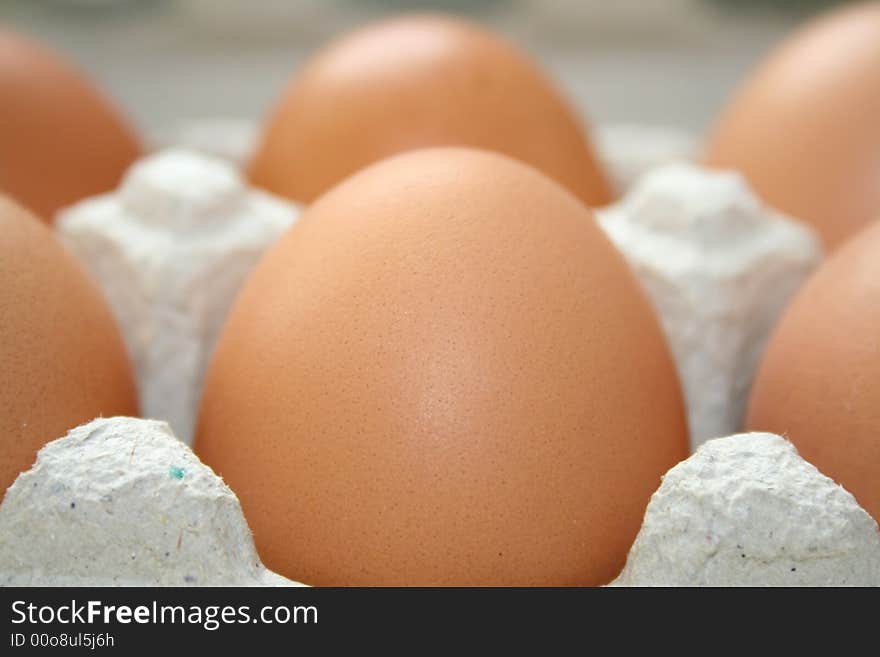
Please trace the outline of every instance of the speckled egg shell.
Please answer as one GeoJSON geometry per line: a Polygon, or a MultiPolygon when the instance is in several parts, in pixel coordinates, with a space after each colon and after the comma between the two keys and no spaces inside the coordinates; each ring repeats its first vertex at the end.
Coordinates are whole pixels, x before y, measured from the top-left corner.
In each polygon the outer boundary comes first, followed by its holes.
{"type": "Polygon", "coordinates": [[[388,20],[362,28],[321,50],[297,75],[269,118],[250,169],[253,182],[281,195],[306,203],[355,171],[382,158],[405,150],[433,146],[471,146],[500,152],[529,163],[560,182],[590,205],[602,205],[611,200],[609,185],[582,127],[562,96],[530,60],[507,42],[478,26],[459,19],[418,15],[388,20]]]}
{"type": "Polygon", "coordinates": [[[137,406],[132,374],[120,333],[100,292],[73,258],[38,219],[5,197],[0,196],[0,319],[0,493],[4,493],[19,473],[31,466],[40,447],[80,424],[98,416],[137,415],[137,406]]]}
{"type": "Polygon", "coordinates": [[[263,258],[232,309],[207,377],[195,449],[238,493],[262,557],[276,571],[314,585],[591,585],[610,581],[622,567],[649,498],[666,470],[687,455],[687,430],[678,378],[658,323],[632,274],[582,203],[537,170],[500,155],[468,149],[439,148],[398,155],[360,172],[318,200],[263,258]]]}

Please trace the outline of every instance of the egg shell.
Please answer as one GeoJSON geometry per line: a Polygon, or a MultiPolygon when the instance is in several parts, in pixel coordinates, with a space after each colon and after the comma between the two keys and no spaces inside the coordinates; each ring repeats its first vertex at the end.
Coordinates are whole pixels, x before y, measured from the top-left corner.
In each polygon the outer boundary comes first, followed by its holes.
{"type": "Polygon", "coordinates": [[[379,22],[355,31],[323,49],[299,72],[271,114],[249,170],[254,183],[276,193],[305,203],[364,166],[400,151],[433,146],[470,146],[500,152],[529,163],[560,182],[590,205],[602,205],[611,199],[609,185],[582,127],[562,96],[531,61],[511,45],[481,27],[459,19],[432,15],[413,15],[379,22]]]}
{"type": "Polygon", "coordinates": [[[59,244],[50,230],[35,217],[10,200],[0,196],[0,308],[0,477],[0,492],[4,492],[18,474],[33,463],[37,450],[44,444],[82,423],[101,415],[137,415],[136,393],[131,369],[120,333],[101,293],[74,258],[59,244]]]}
{"type": "Polygon", "coordinates": [[[491,152],[454,148],[422,150],[390,158],[357,174],[314,203],[264,257],[240,293],[221,336],[206,382],[194,450],[238,493],[264,562],[282,575],[317,585],[588,585],[609,582],[619,571],[661,474],[687,454],[687,433],[680,387],[658,322],[625,262],[601,232],[587,208],[557,184],[530,167],[491,152]]]}
{"type": "Polygon", "coordinates": [[[118,184],[124,171],[141,153],[140,143],[125,120],[75,67],[42,45],[24,36],[17,34],[0,24],[0,192],[10,195],[46,221],[51,221],[57,209],[86,197],[111,190],[118,184]]]}
{"type": "Polygon", "coordinates": [[[880,344],[880,224],[874,224],[853,238],[822,265],[799,292],[783,316],[769,344],[751,393],[747,423],[749,429],[782,433],[796,445],[801,455],[854,494],[859,503],[876,519],[880,519],[880,344]]]}
{"type": "Polygon", "coordinates": [[[813,226],[831,250],[866,224],[880,217],[880,21],[880,2],[868,2],[846,7],[821,17],[790,38],[766,60],[736,94],[722,114],[707,142],[704,157],[708,165],[741,170],[764,201],[813,226]]]}

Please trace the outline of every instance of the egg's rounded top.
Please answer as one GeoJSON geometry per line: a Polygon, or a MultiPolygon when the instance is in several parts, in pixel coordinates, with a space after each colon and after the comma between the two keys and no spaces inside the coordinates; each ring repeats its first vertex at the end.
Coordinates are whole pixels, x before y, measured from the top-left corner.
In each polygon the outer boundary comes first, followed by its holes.
{"type": "Polygon", "coordinates": [[[880,521],[880,347],[880,221],[865,228],[839,248],[811,277],[793,300],[776,329],[767,349],[752,388],[747,424],[750,429],[773,431],[789,438],[805,458],[852,493],[867,511],[880,521]]]}
{"type": "Polygon", "coordinates": [[[833,248],[869,222],[880,218],[880,21],[880,2],[857,3],[824,15],[794,35],[768,57],[737,92],[709,134],[703,159],[712,166],[739,169],[766,202],[816,229],[827,247],[833,248]]]}
{"type": "Polygon", "coordinates": [[[50,230],[31,214],[0,194],[0,497],[19,473],[32,465],[38,448],[76,426],[100,416],[136,415],[138,410],[132,372],[121,335],[107,304],[96,285],[88,278],[80,264],[60,244],[50,230]]]}
{"type": "Polygon", "coordinates": [[[582,126],[562,96],[529,58],[501,38],[479,26],[460,19],[435,15],[412,15],[382,21],[357,30],[323,49],[301,70],[274,109],[249,170],[255,183],[279,194],[307,202],[358,169],[397,152],[431,146],[470,146],[501,152],[532,165],[558,181],[589,205],[602,205],[611,200],[608,182],[582,126]]]}
{"type": "Polygon", "coordinates": [[[200,414],[195,451],[238,493],[262,556],[273,569],[311,584],[596,584],[610,581],[622,566],[648,500],[666,470],[687,455],[687,432],[679,382],[657,319],[629,268],[579,199],[535,169],[500,154],[463,148],[434,148],[400,154],[362,170],[317,200],[267,253],[245,285],[228,318],[208,374],[200,414]]]}
{"type": "Polygon", "coordinates": [[[0,23],[0,192],[10,195],[46,221],[51,221],[56,211],[83,198],[108,191],[116,187],[126,168],[141,154],[141,146],[128,124],[84,76],[69,63],[42,45],[5,27],[0,23]]]}

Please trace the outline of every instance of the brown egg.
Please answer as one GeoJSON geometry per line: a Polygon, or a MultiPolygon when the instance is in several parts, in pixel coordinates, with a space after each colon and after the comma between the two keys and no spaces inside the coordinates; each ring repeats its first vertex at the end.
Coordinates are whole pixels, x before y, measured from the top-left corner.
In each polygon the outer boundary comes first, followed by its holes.
{"type": "Polygon", "coordinates": [[[137,415],[137,406],[132,374],[120,333],[101,294],[74,259],[38,219],[5,197],[0,196],[0,380],[0,498],[18,474],[33,464],[37,450],[47,442],[62,436],[70,429],[97,416],[137,415]]]}
{"type": "Polygon", "coordinates": [[[813,275],[789,307],[770,342],[753,387],[747,423],[751,430],[765,430],[787,435],[805,458],[850,491],[875,519],[880,520],[880,356],[880,223],[874,223],[844,245],[813,275]]]}
{"type": "Polygon", "coordinates": [[[591,585],[610,581],[622,567],[648,501],[666,470],[687,455],[687,435],[679,383],[657,320],[626,265],[581,202],[538,171],[504,156],[470,149],[440,148],[402,154],[363,170],[318,200],[263,258],[233,308],[208,373],[195,450],[239,495],[262,557],[274,570],[314,585],[591,585]]]}
{"type": "Polygon", "coordinates": [[[41,45],[6,29],[0,23],[0,192],[10,195],[44,219],[50,222],[58,209],[86,197],[111,190],[117,186],[125,170],[140,154],[140,146],[126,123],[82,75],[68,63],[41,45]]]}
{"type": "Polygon", "coordinates": [[[500,152],[530,164],[557,180],[590,205],[603,205],[611,200],[610,188],[583,130],[562,96],[527,57],[498,37],[476,25],[454,18],[418,15],[384,21],[356,31],[318,53],[291,84],[269,120],[250,169],[253,182],[281,195],[307,203],[353,172],[386,156],[415,148],[452,145],[471,146],[500,152]]]}
{"type": "Polygon", "coordinates": [[[824,16],[795,35],[768,59],[739,91],[721,117],[708,141],[704,160],[710,165],[741,170],[755,189],[770,204],[814,226],[827,247],[832,248],[880,216],[880,1],[851,6],[824,16]]]}

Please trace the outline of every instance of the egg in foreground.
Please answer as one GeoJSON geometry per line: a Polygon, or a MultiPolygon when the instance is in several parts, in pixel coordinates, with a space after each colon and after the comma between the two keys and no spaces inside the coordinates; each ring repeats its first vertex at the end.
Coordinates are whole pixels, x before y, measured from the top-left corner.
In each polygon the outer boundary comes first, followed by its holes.
{"type": "Polygon", "coordinates": [[[404,153],[363,170],[315,202],[264,257],[244,287],[229,316],[207,376],[194,449],[238,494],[262,557],[272,570],[313,585],[591,585],[609,582],[621,569],[649,499],[666,470],[687,456],[688,440],[680,387],[661,329],[634,277],[584,205],[545,175],[508,157],[481,151],[443,148],[404,153]]]}
{"type": "Polygon", "coordinates": [[[585,132],[566,101],[530,59],[504,40],[479,26],[460,19],[436,15],[413,15],[382,21],[360,29],[325,47],[294,78],[267,122],[249,172],[254,183],[280,195],[306,203],[364,166],[399,152],[433,146],[470,146],[500,152],[532,165],[558,181],[592,207],[610,202],[609,184],[585,132]]]}

